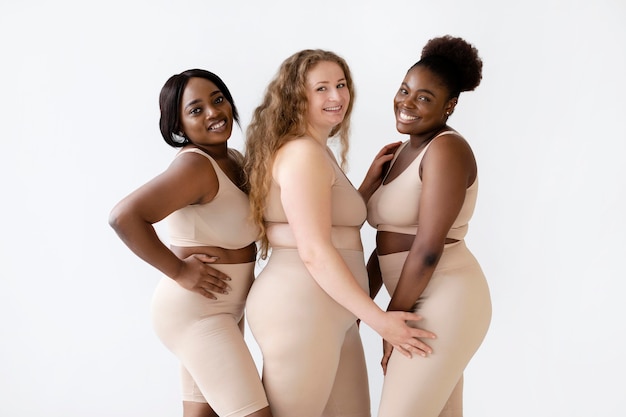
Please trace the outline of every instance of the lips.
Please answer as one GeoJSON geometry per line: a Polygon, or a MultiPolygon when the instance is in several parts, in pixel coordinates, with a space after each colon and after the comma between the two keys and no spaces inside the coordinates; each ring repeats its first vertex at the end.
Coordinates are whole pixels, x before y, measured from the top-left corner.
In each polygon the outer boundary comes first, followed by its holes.
{"type": "Polygon", "coordinates": [[[416,116],[411,115],[401,110],[401,111],[398,112],[398,119],[402,121],[411,122],[418,119],[418,117],[416,116]]]}
{"type": "Polygon", "coordinates": [[[221,120],[209,126],[208,129],[209,131],[213,131],[218,130],[225,126],[226,126],[226,120],[221,120]]]}
{"type": "Polygon", "coordinates": [[[334,112],[339,111],[342,109],[342,106],[334,106],[336,107],[332,107],[324,108],[325,112],[326,111],[334,112]]]}

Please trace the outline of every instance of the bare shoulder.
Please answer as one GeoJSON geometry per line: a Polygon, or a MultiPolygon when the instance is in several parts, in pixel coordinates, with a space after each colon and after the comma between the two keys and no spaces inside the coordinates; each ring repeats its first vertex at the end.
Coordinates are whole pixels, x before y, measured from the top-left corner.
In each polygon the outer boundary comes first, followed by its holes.
{"type": "Polygon", "coordinates": [[[179,152],[171,163],[170,168],[186,172],[212,172],[215,176],[215,170],[208,154],[196,148],[191,148],[191,149],[179,152]]]}
{"type": "Polygon", "coordinates": [[[300,137],[291,140],[282,146],[278,151],[276,155],[276,163],[286,163],[299,165],[302,164],[328,164],[326,150],[317,142],[311,138],[307,137],[300,137]]]}
{"type": "Polygon", "coordinates": [[[170,179],[177,184],[177,187],[184,188],[185,192],[195,196],[201,202],[206,202],[211,200],[215,195],[219,187],[219,183],[216,171],[207,154],[199,150],[195,150],[177,154],[165,173],[170,179]]]}
{"type": "Polygon", "coordinates": [[[292,175],[296,174],[309,175],[318,175],[327,172],[331,175],[333,175],[332,165],[325,148],[311,138],[305,137],[300,137],[289,141],[280,148],[276,154],[273,171],[276,177],[283,174],[292,175]]]}
{"type": "Polygon", "coordinates": [[[438,173],[445,171],[448,178],[457,177],[464,180],[468,185],[474,182],[477,171],[476,161],[472,150],[468,142],[460,135],[453,131],[452,133],[443,135],[435,139],[431,144],[425,155],[421,165],[423,180],[437,177],[438,173]]]}
{"type": "Polygon", "coordinates": [[[279,153],[284,152],[295,153],[299,153],[301,152],[315,154],[325,149],[317,143],[314,139],[304,136],[292,139],[287,142],[280,148],[279,153]]]}
{"type": "Polygon", "coordinates": [[[452,130],[443,134],[432,141],[425,156],[425,157],[446,158],[456,159],[459,158],[468,158],[473,159],[473,153],[471,147],[466,139],[462,135],[457,132],[452,130]]]}

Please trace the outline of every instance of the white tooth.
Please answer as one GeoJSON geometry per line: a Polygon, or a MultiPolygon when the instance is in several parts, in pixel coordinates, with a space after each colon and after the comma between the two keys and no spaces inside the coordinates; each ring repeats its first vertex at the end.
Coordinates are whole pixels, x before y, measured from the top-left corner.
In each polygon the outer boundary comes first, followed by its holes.
{"type": "Polygon", "coordinates": [[[417,117],[413,117],[408,115],[403,112],[400,112],[400,117],[402,120],[411,121],[417,119],[417,117]]]}
{"type": "Polygon", "coordinates": [[[225,121],[222,121],[214,125],[209,128],[210,130],[214,130],[218,129],[224,125],[225,125],[225,121]]]}

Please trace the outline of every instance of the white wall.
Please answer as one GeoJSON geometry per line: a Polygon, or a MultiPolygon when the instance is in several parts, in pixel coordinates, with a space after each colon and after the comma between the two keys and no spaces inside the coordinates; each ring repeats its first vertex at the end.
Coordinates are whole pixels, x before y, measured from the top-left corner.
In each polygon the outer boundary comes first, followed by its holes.
{"type": "MultiPolygon", "coordinates": [[[[625,405],[623,376],[626,371],[624,331],[626,172],[623,161],[625,148],[626,3],[622,0],[505,2],[501,1],[318,1],[301,4],[289,1],[110,1],[97,3],[62,1],[1,2],[0,9],[0,116],[4,149],[0,158],[1,219],[0,360],[0,416],[180,416],[176,360],[153,335],[147,307],[159,273],[133,256],[107,225],[108,212],[119,199],[166,167],[174,153],[159,138],[157,94],[170,74],[197,66],[220,73],[232,90],[245,126],[265,87],[282,60],[301,48],[328,48],[346,57],[353,71],[357,89],[349,177],[358,183],[375,152],[385,143],[399,138],[393,125],[392,98],[404,74],[429,38],[450,33],[476,44],[485,63],[483,83],[475,92],[463,94],[450,124],[471,140],[479,163],[482,190],[467,241],[484,267],[492,290],[494,317],[488,337],[466,372],[466,417],[591,416],[621,416],[625,405]]],[[[381,383],[379,339],[367,327],[362,331],[368,356],[373,404],[376,408],[381,383]]],[[[367,251],[372,249],[374,232],[367,225],[362,232],[367,251]]],[[[232,139],[233,146],[242,147],[241,132],[232,139]]]]}

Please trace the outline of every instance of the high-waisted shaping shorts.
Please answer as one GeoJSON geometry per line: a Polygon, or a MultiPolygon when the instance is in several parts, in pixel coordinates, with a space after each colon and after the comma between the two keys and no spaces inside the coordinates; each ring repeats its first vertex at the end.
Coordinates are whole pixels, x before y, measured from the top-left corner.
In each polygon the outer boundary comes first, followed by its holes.
{"type": "MultiPolygon", "coordinates": [[[[316,282],[300,259],[297,249],[289,248],[274,248],[267,264],[257,278],[249,294],[247,309],[248,322],[263,354],[263,380],[274,417],[340,417],[370,417],[369,391],[364,354],[355,316],[331,298],[316,282]]],[[[340,250],[341,255],[363,289],[367,292],[368,285],[362,250],[340,250]]]]}
{"type": "MultiPolygon", "coordinates": [[[[415,325],[434,332],[438,339],[424,341],[433,348],[433,353],[426,357],[414,356],[410,359],[394,351],[389,361],[380,404],[379,417],[438,417],[445,405],[447,416],[460,416],[462,408],[462,377],[464,369],[484,339],[491,320],[491,304],[488,286],[480,266],[463,241],[445,245],[443,254],[430,281],[417,302],[414,311],[424,318],[415,325]]],[[[408,252],[378,256],[384,284],[391,296],[395,290],[408,252]]]]}
{"type": "Polygon", "coordinates": [[[246,298],[254,278],[254,262],[242,264],[211,264],[231,277],[229,294],[216,294],[217,300],[211,300],[201,295],[183,288],[170,278],[164,277],[157,286],[152,300],[152,314],[155,331],[166,347],[176,355],[181,362],[183,401],[206,402],[221,416],[238,417],[246,416],[267,406],[267,401],[257,368],[245,342],[239,324],[243,317],[246,298]]]}

